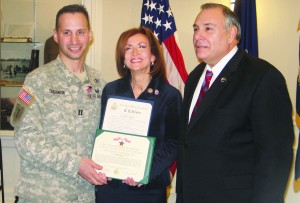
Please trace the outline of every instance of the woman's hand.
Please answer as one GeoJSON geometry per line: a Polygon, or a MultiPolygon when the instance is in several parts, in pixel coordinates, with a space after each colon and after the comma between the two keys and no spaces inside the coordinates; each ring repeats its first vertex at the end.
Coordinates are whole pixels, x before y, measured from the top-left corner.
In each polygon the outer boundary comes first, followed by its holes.
{"type": "Polygon", "coordinates": [[[133,178],[128,177],[128,178],[122,181],[122,183],[128,184],[130,186],[134,186],[141,187],[142,185],[142,184],[135,182],[133,178]]]}

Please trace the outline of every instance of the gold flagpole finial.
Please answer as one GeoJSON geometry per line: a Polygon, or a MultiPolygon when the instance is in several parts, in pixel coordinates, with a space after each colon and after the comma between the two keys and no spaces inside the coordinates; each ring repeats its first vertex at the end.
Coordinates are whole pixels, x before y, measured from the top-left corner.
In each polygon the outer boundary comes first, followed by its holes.
{"type": "Polygon", "coordinates": [[[300,29],[300,20],[299,18],[297,31],[299,31],[300,29]]]}

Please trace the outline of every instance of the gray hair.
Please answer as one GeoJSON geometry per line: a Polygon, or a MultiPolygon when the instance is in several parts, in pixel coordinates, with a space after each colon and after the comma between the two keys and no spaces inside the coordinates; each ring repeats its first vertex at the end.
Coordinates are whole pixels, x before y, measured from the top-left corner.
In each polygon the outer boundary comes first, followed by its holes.
{"type": "Polygon", "coordinates": [[[201,10],[204,10],[214,8],[218,8],[222,9],[224,15],[226,20],[225,21],[225,29],[228,30],[231,26],[235,26],[237,29],[237,31],[236,40],[240,41],[241,37],[241,29],[239,19],[237,15],[229,8],[221,4],[213,3],[207,3],[202,5],[201,6],[201,10]]]}

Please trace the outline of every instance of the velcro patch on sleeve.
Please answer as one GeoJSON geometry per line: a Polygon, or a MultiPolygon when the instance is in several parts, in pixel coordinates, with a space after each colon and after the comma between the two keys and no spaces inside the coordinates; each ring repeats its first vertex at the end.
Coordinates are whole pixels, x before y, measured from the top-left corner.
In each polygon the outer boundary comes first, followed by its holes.
{"type": "Polygon", "coordinates": [[[20,100],[21,101],[28,106],[33,102],[34,98],[34,96],[29,93],[29,92],[24,89],[22,89],[19,94],[18,97],[20,100]]]}
{"type": "Polygon", "coordinates": [[[11,116],[10,120],[12,125],[15,126],[15,124],[19,121],[25,110],[25,107],[20,104],[17,102],[15,105],[15,106],[11,115],[11,116]]]}

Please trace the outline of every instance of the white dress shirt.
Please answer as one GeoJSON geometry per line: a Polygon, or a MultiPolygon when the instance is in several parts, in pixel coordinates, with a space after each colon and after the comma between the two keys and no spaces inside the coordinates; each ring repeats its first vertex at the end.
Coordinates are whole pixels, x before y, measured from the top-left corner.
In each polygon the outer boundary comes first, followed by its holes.
{"type": "Polygon", "coordinates": [[[234,56],[238,49],[236,45],[229,53],[225,56],[213,67],[211,67],[207,64],[202,74],[195,90],[189,111],[189,122],[193,111],[194,107],[199,96],[202,84],[205,78],[206,69],[212,71],[213,75],[210,82],[209,87],[210,88],[213,83],[223,69],[230,59],[234,56]]]}

